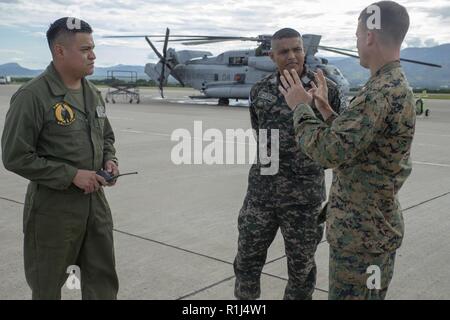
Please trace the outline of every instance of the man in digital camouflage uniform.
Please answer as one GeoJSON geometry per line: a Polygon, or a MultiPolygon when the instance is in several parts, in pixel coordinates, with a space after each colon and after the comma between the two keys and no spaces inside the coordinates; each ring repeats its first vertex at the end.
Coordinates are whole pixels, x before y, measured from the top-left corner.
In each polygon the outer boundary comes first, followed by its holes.
{"type": "MultiPolygon", "coordinates": [[[[261,272],[266,260],[267,251],[279,227],[284,239],[289,278],[284,295],[284,299],[311,299],[316,279],[316,270],[314,255],[323,233],[323,225],[318,223],[317,218],[321,209],[321,205],[325,198],[324,171],[321,165],[309,159],[299,148],[295,141],[292,113],[278,89],[280,71],[293,68],[298,72],[305,86],[309,88],[313,74],[305,68],[304,61],[305,57],[301,35],[293,29],[286,28],[280,30],[273,35],[271,57],[277,67],[278,71],[266,77],[253,86],[250,95],[250,110],[251,124],[256,133],[261,129],[279,129],[279,171],[273,175],[264,175],[261,170],[266,167],[259,162],[250,168],[248,183],[248,190],[238,220],[239,237],[238,242],[238,250],[234,263],[234,269],[236,277],[235,288],[235,296],[239,299],[257,299],[260,295],[260,280],[261,272]]],[[[335,84],[329,81],[328,99],[335,110],[339,110],[340,104],[339,93],[335,84]]],[[[272,148],[268,139],[267,149],[272,148]]]]}
{"type": "Polygon", "coordinates": [[[95,56],[91,27],[86,22],[71,18],[61,18],[54,22],[46,33],[53,59],[46,71],[20,88],[12,97],[2,136],[2,160],[7,169],[29,180],[24,209],[24,258],[26,279],[32,290],[32,299],[60,299],[62,287],[68,276],[67,271],[77,270],[73,266],[78,266],[82,274],[74,274],[81,282],[82,299],[115,299],[118,291],[118,281],[115,269],[112,222],[111,212],[102,188],[107,182],[95,172],[103,168],[116,176],[119,172],[114,146],[114,135],[105,112],[105,106],[100,92],[84,77],[93,73],[95,56]]]}
{"type": "Polygon", "coordinates": [[[409,15],[404,7],[392,1],[383,1],[372,4],[380,11],[381,23],[372,17],[373,11],[365,9],[360,13],[356,37],[361,66],[371,70],[371,78],[351,102],[347,110],[337,116],[329,106],[326,96],[326,85],[322,74],[318,74],[319,86],[313,94],[317,106],[325,120],[319,119],[308,104],[310,96],[295,77],[295,72],[285,74],[282,91],[290,107],[294,109],[294,123],[297,141],[304,152],[325,167],[334,169],[334,176],[329,198],[327,214],[327,239],[330,245],[329,288],[329,299],[384,299],[393,274],[396,251],[401,246],[404,230],[402,213],[397,194],[412,170],[410,154],[415,125],[415,115],[413,94],[399,63],[401,45],[409,26],[409,15]]]}

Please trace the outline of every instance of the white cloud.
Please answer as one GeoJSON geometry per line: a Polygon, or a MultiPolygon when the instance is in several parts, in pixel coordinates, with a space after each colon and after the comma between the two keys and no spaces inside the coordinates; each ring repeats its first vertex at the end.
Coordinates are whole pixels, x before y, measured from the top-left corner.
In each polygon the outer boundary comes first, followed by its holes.
{"type": "Polygon", "coordinates": [[[431,38],[428,39],[427,38],[424,42],[424,44],[426,47],[430,47],[439,45],[439,43],[435,40],[431,38]]]}
{"type": "MultiPolygon", "coordinates": [[[[97,46],[98,65],[105,65],[112,61],[127,63],[131,56],[135,59],[134,64],[144,64],[152,53],[145,40],[103,39],[102,35],[125,34],[163,34],[168,26],[173,34],[227,35],[240,36],[255,36],[261,34],[270,34],[282,27],[289,26],[297,29],[302,33],[322,34],[322,44],[339,47],[355,48],[355,37],[356,21],[360,11],[369,4],[368,0],[355,0],[350,3],[348,0],[288,1],[277,4],[270,0],[248,0],[244,1],[230,0],[146,0],[95,1],[87,0],[41,0],[39,1],[0,1],[0,26],[14,26],[30,32],[38,32],[37,36],[42,37],[51,22],[64,15],[76,15],[92,24],[97,46]]],[[[450,42],[450,34],[442,30],[442,21],[449,18],[448,0],[435,0],[432,4],[425,0],[398,0],[410,10],[411,26],[405,42],[409,46],[416,43],[422,46],[450,42]]],[[[248,42],[234,42],[212,45],[195,46],[195,49],[212,51],[215,55],[225,50],[250,48],[256,45],[248,42]]],[[[171,46],[179,50],[189,48],[172,42],[171,46]]],[[[155,43],[160,50],[162,43],[155,43]]]]}
{"type": "Polygon", "coordinates": [[[25,53],[24,51],[18,50],[4,49],[0,49],[0,54],[10,54],[21,55],[25,53]]]}

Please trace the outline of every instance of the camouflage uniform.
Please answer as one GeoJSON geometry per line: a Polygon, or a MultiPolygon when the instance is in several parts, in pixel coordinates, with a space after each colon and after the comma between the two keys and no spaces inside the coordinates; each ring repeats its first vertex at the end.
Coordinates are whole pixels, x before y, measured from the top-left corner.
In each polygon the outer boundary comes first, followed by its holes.
{"type": "MultiPolygon", "coordinates": [[[[274,175],[261,175],[260,171],[263,166],[258,162],[250,168],[248,183],[248,190],[238,220],[239,237],[237,255],[234,262],[234,269],[236,277],[235,296],[239,299],[257,299],[260,294],[260,275],[267,256],[267,251],[280,227],[284,239],[287,258],[289,278],[284,296],[285,299],[311,299],[315,284],[316,270],[314,259],[315,251],[323,233],[323,226],[316,222],[321,208],[321,204],[325,199],[324,171],[322,167],[302,153],[295,141],[292,113],[278,89],[279,73],[273,73],[260,81],[252,88],[250,96],[250,111],[252,128],[257,131],[259,129],[279,129],[279,172],[274,175]]],[[[330,82],[329,99],[338,111],[340,104],[339,94],[334,84],[330,82]]],[[[309,81],[315,77],[307,70],[301,78],[305,86],[309,87],[309,81]]],[[[270,150],[270,139],[268,138],[267,150],[270,150]]]]}
{"type": "Polygon", "coordinates": [[[350,104],[347,110],[337,117],[333,116],[325,123],[318,118],[307,104],[300,104],[294,111],[294,123],[297,141],[304,152],[325,167],[334,169],[327,213],[327,239],[330,245],[330,299],[373,298],[384,298],[385,292],[372,293],[366,286],[366,280],[370,275],[364,273],[369,265],[378,265],[382,272],[382,290],[386,290],[392,276],[394,265],[395,251],[401,244],[404,232],[403,218],[397,195],[399,190],[412,171],[410,152],[415,126],[415,116],[413,95],[398,60],[387,64],[374,74],[350,104]]]}
{"type": "Polygon", "coordinates": [[[330,246],[329,271],[329,300],[336,300],[343,299],[352,300],[356,299],[375,300],[383,300],[386,295],[388,287],[393,275],[395,258],[395,251],[384,253],[355,253],[351,251],[337,249],[336,247],[330,246]],[[380,290],[369,289],[367,285],[367,281],[373,272],[367,269],[371,265],[380,267],[380,290]]]}

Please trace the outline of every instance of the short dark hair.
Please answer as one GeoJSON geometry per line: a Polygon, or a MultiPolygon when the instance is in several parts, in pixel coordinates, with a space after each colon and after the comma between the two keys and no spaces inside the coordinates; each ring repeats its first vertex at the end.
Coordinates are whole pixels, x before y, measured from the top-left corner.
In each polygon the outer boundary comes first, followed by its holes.
{"type": "MultiPolygon", "coordinates": [[[[401,45],[409,28],[410,21],[408,13],[405,7],[393,1],[380,1],[370,5],[379,7],[381,20],[380,25],[381,29],[374,29],[374,31],[378,32],[382,41],[387,44],[401,45]]],[[[367,20],[373,14],[367,12],[367,6],[360,14],[359,19],[366,30],[367,28],[367,20]]]]}
{"type": "Polygon", "coordinates": [[[55,40],[61,36],[65,36],[74,35],[77,33],[92,33],[93,31],[90,25],[86,22],[82,20],[71,17],[64,17],[59,19],[52,23],[46,33],[48,44],[51,50],[55,40]]]}
{"type": "Polygon", "coordinates": [[[273,40],[277,40],[287,38],[297,38],[297,37],[301,38],[301,34],[297,31],[291,28],[282,28],[273,34],[272,39],[273,40]]]}
{"type": "Polygon", "coordinates": [[[295,29],[289,28],[283,28],[274,33],[271,39],[271,48],[273,48],[273,45],[274,41],[287,38],[300,38],[301,41],[302,39],[301,34],[297,31],[295,29]]]}

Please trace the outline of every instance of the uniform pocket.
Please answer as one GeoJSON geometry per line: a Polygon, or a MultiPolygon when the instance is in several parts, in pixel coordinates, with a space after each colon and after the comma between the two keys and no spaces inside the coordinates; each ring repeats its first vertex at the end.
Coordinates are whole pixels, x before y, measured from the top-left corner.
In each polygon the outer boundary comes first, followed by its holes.
{"type": "Polygon", "coordinates": [[[37,191],[38,186],[35,182],[30,182],[27,188],[27,191],[25,199],[23,215],[23,232],[25,233],[27,229],[28,224],[31,218],[32,209],[34,205],[34,201],[35,195],[37,191]]]}
{"type": "Polygon", "coordinates": [[[46,132],[49,140],[54,141],[56,144],[53,146],[64,149],[66,147],[78,147],[82,144],[86,143],[87,139],[88,128],[87,127],[87,120],[80,118],[75,120],[72,124],[68,125],[61,125],[55,122],[48,123],[46,132]]]}
{"type": "Polygon", "coordinates": [[[95,118],[95,126],[97,130],[98,131],[100,136],[103,136],[104,129],[105,123],[105,118],[95,118]]]}
{"type": "Polygon", "coordinates": [[[56,121],[52,121],[48,123],[48,129],[50,133],[59,134],[71,133],[75,131],[85,130],[87,121],[86,119],[80,117],[75,119],[72,123],[65,125],[58,124],[56,121]]]}
{"type": "Polygon", "coordinates": [[[96,127],[101,128],[99,129],[103,130],[105,123],[105,119],[107,118],[103,117],[95,117],[95,121],[96,127]]]}

